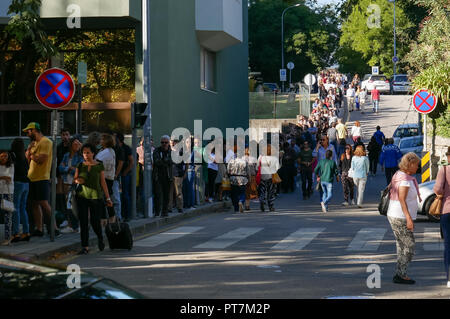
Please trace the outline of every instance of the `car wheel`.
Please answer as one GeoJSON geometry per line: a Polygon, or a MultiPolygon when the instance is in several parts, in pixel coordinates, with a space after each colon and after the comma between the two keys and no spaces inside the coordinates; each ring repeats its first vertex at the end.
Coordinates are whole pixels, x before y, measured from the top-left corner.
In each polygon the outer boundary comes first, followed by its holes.
{"type": "Polygon", "coordinates": [[[440,220],[440,216],[438,216],[430,215],[429,212],[431,206],[436,196],[437,195],[433,194],[427,199],[423,207],[423,211],[425,215],[426,214],[429,220],[433,222],[439,222],[440,220]]]}

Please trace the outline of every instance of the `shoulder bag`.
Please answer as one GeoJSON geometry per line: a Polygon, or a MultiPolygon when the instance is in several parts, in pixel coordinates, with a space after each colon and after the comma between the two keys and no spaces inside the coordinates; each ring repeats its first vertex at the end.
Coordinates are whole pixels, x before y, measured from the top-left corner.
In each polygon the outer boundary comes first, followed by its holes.
{"type": "Polygon", "coordinates": [[[380,202],[378,206],[378,210],[380,214],[381,215],[386,216],[388,211],[390,200],[390,192],[392,183],[391,183],[382,191],[381,192],[381,198],[380,202]]]}
{"type": "MultiPolygon", "coordinates": [[[[440,216],[441,214],[443,202],[443,195],[437,195],[435,199],[431,205],[429,210],[429,214],[433,216],[440,216]]],[[[446,175],[446,166],[444,166],[444,180],[443,193],[445,193],[446,175]]]]}
{"type": "Polygon", "coordinates": [[[15,210],[14,204],[13,202],[6,199],[1,199],[0,209],[1,207],[1,209],[10,213],[14,212],[15,210]]]}

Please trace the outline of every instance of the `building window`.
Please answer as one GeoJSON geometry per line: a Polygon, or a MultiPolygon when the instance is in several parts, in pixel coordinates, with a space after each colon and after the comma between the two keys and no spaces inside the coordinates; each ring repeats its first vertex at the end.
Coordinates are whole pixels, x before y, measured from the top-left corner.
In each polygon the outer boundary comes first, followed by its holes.
{"type": "Polygon", "coordinates": [[[216,53],[207,50],[203,48],[201,50],[201,88],[207,90],[212,91],[216,91],[215,79],[216,71],[215,72],[216,66],[216,53]]]}

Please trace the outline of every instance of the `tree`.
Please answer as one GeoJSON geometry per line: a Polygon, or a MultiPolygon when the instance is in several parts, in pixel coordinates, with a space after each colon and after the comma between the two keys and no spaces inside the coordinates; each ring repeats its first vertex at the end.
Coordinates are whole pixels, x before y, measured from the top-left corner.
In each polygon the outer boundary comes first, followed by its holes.
{"type": "Polygon", "coordinates": [[[293,79],[301,79],[306,73],[315,72],[318,68],[322,68],[334,63],[334,53],[336,49],[338,32],[334,9],[330,6],[322,7],[314,7],[314,1],[293,1],[269,0],[250,0],[249,5],[249,64],[252,70],[262,72],[265,82],[278,82],[281,65],[281,16],[284,9],[293,4],[303,2],[300,6],[290,10],[285,14],[284,25],[285,29],[284,40],[285,64],[291,60],[296,66],[292,73],[293,79]]]}
{"type": "Polygon", "coordinates": [[[410,52],[407,56],[407,60],[409,65],[409,73],[413,80],[413,86],[416,90],[424,88],[428,89],[436,95],[438,99],[438,103],[435,110],[428,115],[433,119],[433,131],[437,134],[450,138],[450,37],[449,33],[450,27],[450,3],[446,0],[416,0],[416,3],[426,9],[428,15],[420,25],[420,32],[416,40],[411,43],[410,52]]]}
{"type": "MultiPolygon", "coordinates": [[[[388,76],[393,75],[393,67],[392,58],[394,54],[393,49],[393,4],[383,0],[360,0],[352,9],[352,11],[347,20],[343,22],[340,43],[341,48],[345,48],[344,53],[350,49],[359,53],[364,61],[370,66],[378,65],[383,73],[388,76]],[[379,16],[379,22],[376,21],[379,16]]],[[[412,24],[401,8],[396,8],[397,55],[401,62],[408,50],[408,32],[412,26],[412,24]]],[[[402,64],[398,65],[401,69],[402,64]]]]}

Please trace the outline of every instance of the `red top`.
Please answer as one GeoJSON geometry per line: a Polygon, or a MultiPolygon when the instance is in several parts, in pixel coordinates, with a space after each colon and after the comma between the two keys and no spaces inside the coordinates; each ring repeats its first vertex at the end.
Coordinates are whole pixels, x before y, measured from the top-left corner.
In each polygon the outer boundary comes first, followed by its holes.
{"type": "Polygon", "coordinates": [[[375,100],[379,100],[380,94],[380,93],[375,87],[371,92],[372,99],[375,100]]]}

